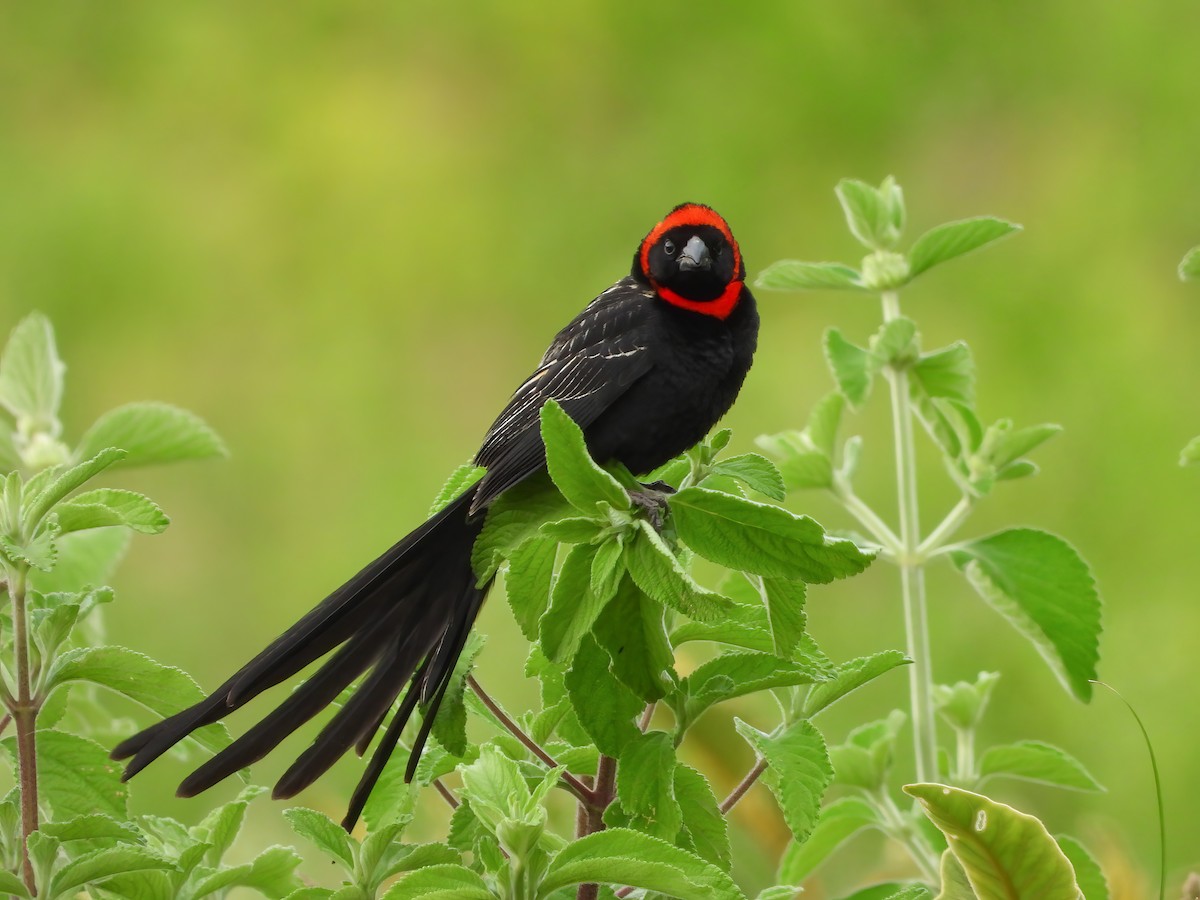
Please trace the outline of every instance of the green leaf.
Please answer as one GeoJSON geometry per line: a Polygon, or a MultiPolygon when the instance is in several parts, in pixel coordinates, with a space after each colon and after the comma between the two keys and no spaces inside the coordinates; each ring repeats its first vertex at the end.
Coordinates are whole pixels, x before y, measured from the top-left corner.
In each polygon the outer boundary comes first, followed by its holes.
{"type": "Polygon", "coordinates": [[[234,867],[218,870],[200,881],[191,895],[192,900],[202,900],[220,892],[220,896],[233,887],[245,887],[253,889],[267,897],[280,897],[289,896],[302,885],[294,870],[303,860],[292,847],[271,846],[264,851],[251,862],[234,867]]]}
{"type": "Polygon", "coordinates": [[[8,559],[22,562],[42,572],[52,571],[56,563],[58,551],[56,539],[59,533],[59,527],[55,515],[44,521],[36,536],[29,540],[18,542],[6,534],[0,533],[0,549],[8,559]]]}
{"type": "Polygon", "coordinates": [[[599,544],[592,562],[591,575],[591,590],[598,596],[614,596],[626,569],[623,555],[625,550],[624,534],[617,536],[611,536],[599,544]]]}
{"type": "Polygon", "coordinates": [[[165,870],[175,868],[171,862],[143,848],[127,846],[117,846],[90,852],[76,858],[55,873],[49,884],[49,897],[58,897],[79,891],[87,885],[119,875],[146,870],[165,870]]]}
{"type": "Polygon", "coordinates": [[[948,837],[950,849],[961,864],[976,895],[982,897],[1037,897],[1041,900],[1078,900],[1079,894],[1071,864],[1039,820],[981,795],[937,784],[907,785],[903,790],[920,802],[926,815],[948,837]]]}
{"type": "Polygon", "coordinates": [[[487,472],[484,468],[468,463],[459,466],[448,478],[439,491],[432,504],[429,513],[431,518],[448,506],[454,500],[480,481],[487,472]]]}
{"type": "Polygon", "coordinates": [[[462,865],[444,864],[430,866],[407,875],[383,895],[383,900],[467,900],[495,900],[495,896],[478,874],[462,865]]]}
{"type": "Polygon", "coordinates": [[[1046,441],[1060,433],[1063,428],[1059,425],[1050,423],[1014,430],[1006,419],[991,427],[985,437],[982,451],[990,463],[998,468],[1002,468],[1013,463],[1046,441]]]}
{"type": "Polygon", "coordinates": [[[11,333],[0,360],[0,403],[19,420],[28,419],[33,427],[20,429],[27,433],[34,430],[57,434],[57,416],[61,401],[65,367],[58,355],[52,325],[42,313],[33,312],[20,321],[11,333]]]}
{"type": "Polygon", "coordinates": [[[125,451],[121,461],[125,465],[143,465],[228,456],[228,451],[214,430],[192,412],[164,403],[140,402],[118,407],[101,416],[85,434],[76,452],[77,458],[95,456],[106,448],[117,447],[125,451]]]}
{"type": "Polygon", "coordinates": [[[1077,883],[1085,900],[1109,900],[1109,891],[1107,881],[1099,865],[1085,846],[1073,837],[1066,835],[1059,835],[1056,839],[1060,848],[1072,865],[1077,883]]]}
{"type": "Polygon", "coordinates": [[[61,535],[57,540],[58,560],[54,569],[47,573],[31,572],[31,585],[41,593],[62,592],[70,593],[105,584],[122,558],[131,538],[131,533],[126,529],[98,529],[61,535]]]}
{"type": "MultiPolygon", "coordinates": [[[[100,813],[119,820],[127,819],[127,788],[120,782],[120,766],[110,760],[104,747],[90,739],[50,729],[37,731],[37,758],[40,801],[52,810],[56,819],[65,820],[100,813]]],[[[15,772],[16,768],[16,752],[15,737],[3,739],[2,745],[9,755],[15,772]]]]}
{"type": "Polygon", "coordinates": [[[933,228],[917,239],[909,254],[911,277],[915,277],[932,267],[986,245],[1019,230],[1020,226],[998,218],[983,216],[951,222],[933,228]]]}
{"type": "Polygon", "coordinates": [[[682,836],[687,839],[682,846],[727,872],[731,869],[732,854],[728,832],[728,823],[718,806],[717,800],[708,781],[701,773],[683,764],[677,764],[674,770],[674,792],[682,814],[682,836]]]}
{"type": "Polygon", "coordinates": [[[936,900],[977,900],[973,889],[961,864],[951,850],[947,849],[942,854],[940,862],[940,872],[941,888],[936,900]]]}
{"type": "Polygon", "coordinates": [[[352,840],[340,826],[327,816],[319,812],[301,807],[295,807],[284,811],[284,815],[294,832],[312,843],[325,854],[338,861],[349,870],[353,870],[355,857],[352,840]]]}
{"type": "Polygon", "coordinates": [[[592,589],[591,572],[596,550],[595,545],[581,544],[574,546],[564,560],[553,588],[549,606],[539,623],[540,644],[547,658],[554,662],[565,662],[570,660],[577,650],[580,641],[592,628],[597,618],[610,598],[596,595],[592,589]]]}
{"type": "Polygon", "coordinates": [[[663,731],[652,731],[639,735],[625,745],[619,757],[616,788],[618,802],[622,811],[629,816],[636,830],[667,840],[674,840],[683,824],[681,808],[675,796],[674,770],[676,765],[674,746],[670,736],[663,731]]]}
{"type": "Polygon", "coordinates": [[[888,717],[859,726],[852,730],[844,743],[829,749],[837,784],[855,787],[871,792],[879,791],[885,784],[892,761],[896,739],[907,718],[901,711],[893,711],[888,717]]]}
{"type": "Polygon", "coordinates": [[[523,636],[529,641],[537,641],[538,623],[548,607],[558,547],[556,540],[542,537],[532,537],[520,545],[510,557],[505,578],[505,589],[507,600],[523,636]]]}
{"type": "Polygon", "coordinates": [[[682,613],[695,620],[715,622],[728,618],[732,605],[728,599],[697,584],[651,525],[644,520],[638,520],[636,531],[625,555],[625,563],[634,582],[645,594],[658,603],[682,613]]]}
{"type": "Polygon", "coordinates": [[[479,758],[471,765],[460,768],[464,790],[477,817],[495,834],[506,819],[518,818],[522,809],[530,798],[530,791],[516,762],[499,751],[495,745],[481,746],[479,758]]]}
{"type": "Polygon", "coordinates": [[[787,497],[783,477],[775,465],[765,457],[754,453],[747,453],[716,461],[712,470],[713,474],[735,478],[753,490],[770,498],[781,502],[787,497]]]}
{"type": "Polygon", "coordinates": [[[511,557],[517,549],[532,537],[541,537],[540,530],[544,523],[572,515],[572,509],[544,472],[503,492],[488,508],[484,528],[475,542],[472,552],[472,567],[481,586],[488,583],[494,576],[499,566],[511,557]]]}
{"type": "Polygon", "coordinates": [[[204,856],[204,862],[208,865],[215,867],[219,865],[224,855],[232,845],[241,829],[249,803],[264,792],[265,788],[254,785],[248,785],[242,789],[237,798],[210,811],[195,829],[195,833],[206,843],[210,845],[204,856]]]}
{"type": "Polygon", "coordinates": [[[645,706],[642,700],[612,674],[608,656],[592,637],[588,636],[583,639],[566,675],[565,684],[580,724],[603,754],[619,758],[627,744],[636,739],[639,733],[633,721],[645,706]]]}
{"type": "Polygon", "coordinates": [[[869,656],[856,658],[839,665],[829,680],[812,686],[805,700],[803,717],[810,718],[856,689],[898,666],[911,664],[911,660],[898,650],[887,650],[869,656]]]}
{"type": "Polygon", "coordinates": [[[847,340],[837,328],[830,328],[825,331],[823,345],[827,363],[841,393],[856,409],[862,407],[869,397],[874,377],[878,370],[876,361],[871,352],[847,340]]]}
{"type": "Polygon", "coordinates": [[[968,405],[973,405],[975,400],[975,365],[968,345],[961,341],[944,348],[921,355],[910,370],[915,390],[923,391],[926,396],[950,399],[968,405]]]}
{"type": "Polygon", "coordinates": [[[890,175],[877,189],[859,180],[844,179],[837,184],[836,193],[843,209],[849,229],[856,239],[865,246],[872,249],[882,249],[892,246],[899,238],[904,222],[903,202],[901,192],[890,175]]]}
{"type": "Polygon", "coordinates": [[[629,495],[618,481],[592,459],[587,449],[582,430],[554,400],[550,398],[543,406],[540,414],[542,439],[546,447],[547,465],[552,480],[571,505],[587,515],[597,515],[599,504],[604,502],[617,509],[630,509],[631,503],[629,495]]]}
{"type": "Polygon", "coordinates": [[[823,262],[816,263],[793,260],[781,260],[773,263],[760,273],[755,282],[757,288],[772,290],[819,290],[823,289],[865,291],[860,275],[855,269],[839,263],[823,262]]]}
{"type": "Polygon", "coordinates": [[[1200,462],[1200,436],[1197,436],[1188,443],[1181,452],[1179,464],[1182,466],[1187,466],[1200,462]]]}
{"type": "Polygon", "coordinates": [[[121,822],[110,816],[103,814],[90,814],[62,821],[40,823],[39,829],[49,836],[62,843],[87,840],[114,840],[119,842],[132,844],[143,843],[145,839],[132,824],[121,822]]]}
{"type": "Polygon", "coordinates": [[[821,865],[836,849],[862,831],[871,828],[880,828],[882,824],[874,807],[859,797],[847,796],[834,801],[820,810],[819,819],[806,840],[802,842],[794,841],[790,843],[781,862],[778,878],[784,882],[799,884],[821,865]]]}
{"type": "Polygon", "coordinates": [[[685,698],[686,726],[695,721],[711,706],[731,699],[771,688],[813,683],[824,679],[825,672],[806,661],[790,661],[768,654],[748,652],[726,652],[700,665],[681,682],[681,690],[685,698]]]}
{"type": "Polygon", "coordinates": [[[980,784],[993,777],[1008,777],[1047,784],[1082,791],[1104,791],[1103,787],[1090,775],[1080,762],[1059,748],[1046,743],[1028,740],[1011,744],[990,747],[983,755],[979,762],[980,784]]]}
{"type": "MultiPolygon", "coordinates": [[[[1200,245],[1188,251],[1181,261],[1178,267],[1178,272],[1180,279],[1184,281],[1200,279],[1200,245]]],[[[1089,896],[1088,900],[1092,900],[1089,896]]]]}
{"type": "Polygon", "coordinates": [[[23,515],[27,527],[35,527],[61,500],[112,464],[125,457],[126,451],[114,448],[107,448],[100,451],[90,458],[60,473],[35,496],[26,499],[23,515]]]}
{"type": "Polygon", "coordinates": [[[673,495],[669,503],[679,537],[699,555],[726,567],[761,575],[797,579],[810,583],[824,583],[863,571],[873,558],[850,541],[828,537],[820,525],[810,518],[793,514],[781,508],[693,486],[673,495]]]}
{"type": "Polygon", "coordinates": [[[779,733],[767,735],[735,717],[735,728],[768,763],[765,781],[774,794],[790,829],[798,843],[807,840],[819,818],[822,797],[833,779],[833,767],[820,732],[808,720],[799,720],[786,726],[779,733]]]}
{"type": "Polygon", "coordinates": [[[725,872],[694,855],[648,835],[624,828],[612,828],[584,837],[570,844],[553,859],[536,897],[543,900],[559,889],[573,884],[592,883],[630,886],[658,892],[683,900],[734,900],[745,896],[725,872]]]}
{"type": "Polygon", "coordinates": [[[125,526],[134,531],[147,534],[157,534],[165,530],[170,521],[161,508],[147,497],[134,491],[113,489],[100,489],[79,494],[58,506],[56,513],[63,533],[108,526],[125,526]]]}
{"type": "Polygon", "coordinates": [[[785,659],[791,659],[804,634],[807,622],[805,610],[806,586],[802,581],[768,577],[762,579],[762,587],[774,648],[774,654],[785,659]]]}
{"type": "Polygon", "coordinates": [[[1101,629],[1100,602],[1090,570],[1072,546],[1057,536],[1036,529],[1019,528],[1002,531],[963,545],[950,557],[978,593],[1019,631],[1031,641],[1067,689],[1082,701],[1090,701],[1098,656],[1098,640],[1101,629]]]}
{"type": "Polygon", "coordinates": [[[975,682],[960,681],[952,685],[933,685],[933,694],[936,712],[952,727],[958,730],[971,730],[978,726],[988,705],[991,694],[999,677],[998,673],[980,672],[975,682]]]}
{"type": "Polygon", "coordinates": [[[27,900],[31,897],[21,878],[9,871],[0,869],[0,893],[13,896],[27,900]]]}
{"type": "MultiPolygon", "coordinates": [[[[49,689],[75,680],[97,684],[122,695],[162,717],[166,717],[203,700],[204,694],[192,678],[180,669],[163,665],[145,655],[124,647],[109,646],[76,649],[68,652],[55,661],[47,681],[49,689]]],[[[190,737],[207,750],[216,753],[232,742],[227,729],[221,722],[193,731],[190,737]]]]}
{"type": "Polygon", "coordinates": [[[917,331],[915,321],[901,316],[885,322],[870,341],[870,350],[876,371],[888,364],[899,368],[911,366],[916,360],[916,343],[917,331]]]}
{"type": "Polygon", "coordinates": [[[432,726],[432,733],[439,743],[453,755],[461,757],[466,754],[468,743],[466,731],[467,715],[463,700],[466,679],[474,666],[475,660],[484,645],[484,635],[473,631],[468,637],[466,644],[457,661],[432,726]]]}
{"type": "Polygon", "coordinates": [[[613,674],[646,702],[662,699],[675,680],[674,656],[665,628],[662,607],[643,594],[628,577],[621,581],[616,595],[597,619],[594,630],[595,639],[609,655],[613,674]]]}

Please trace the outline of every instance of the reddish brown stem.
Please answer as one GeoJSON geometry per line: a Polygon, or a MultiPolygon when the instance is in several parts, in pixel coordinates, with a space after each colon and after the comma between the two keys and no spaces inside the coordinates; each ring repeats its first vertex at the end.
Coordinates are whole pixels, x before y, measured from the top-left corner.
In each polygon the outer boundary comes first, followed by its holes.
{"type": "Polygon", "coordinates": [[[743,796],[765,771],[767,767],[767,762],[765,758],[759,758],[755,765],[725,799],[719,807],[721,814],[727,814],[738,803],[743,796]]]}
{"type": "MultiPolygon", "coordinates": [[[[588,813],[583,836],[604,830],[605,826],[603,819],[604,813],[615,797],[615,790],[617,767],[617,760],[611,756],[600,755],[593,793],[596,802],[588,813]]],[[[578,889],[576,900],[597,900],[599,893],[599,884],[582,884],[578,889]]]]}

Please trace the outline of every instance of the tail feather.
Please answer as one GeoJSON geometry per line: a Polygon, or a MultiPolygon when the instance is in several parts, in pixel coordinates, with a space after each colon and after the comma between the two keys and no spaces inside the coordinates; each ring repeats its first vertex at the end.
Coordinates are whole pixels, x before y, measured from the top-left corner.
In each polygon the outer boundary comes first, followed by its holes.
{"type": "Polygon", "coordinates": [[[482,516],[469,517],[470,491],[379,557],[297,622],[206,699],[122,742],[111,754],[117,759],[132,757],[123,776],[128,779],[197,728],[210,724],[339,647],[315,674],[244,735],[201,766],[180,784],[179,796],[192,796],[266,755],[291,733],[331,703],[353,680],[370,671],[354,693],[278,783],[275,796],[289,796],[312,782],[355,744],[363,753],[407,682],[410,688],[371,760],[355,794],[347,819],[352,825],[420,698],[430,700],[425,723],[410,759],[410,775],[487,590],[476,586],[470,563],[471,549],[482,525],[482,516]]]}

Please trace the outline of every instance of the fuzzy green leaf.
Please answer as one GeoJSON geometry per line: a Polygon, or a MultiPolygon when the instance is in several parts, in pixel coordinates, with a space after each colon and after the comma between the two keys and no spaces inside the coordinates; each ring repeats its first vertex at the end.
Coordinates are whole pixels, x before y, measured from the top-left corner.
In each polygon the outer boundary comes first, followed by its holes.
{"type": "MultiPolygon", "coordinates": [[[[196,683],[182,670],[164,665],[144,655],[123,647],[108,646],[83,648],[67,652],[55,662],[48,680],[50,688],[73,681],[91,682],[123,695],[162,717],[167,717],[202,700],[205,696],[196,683]]],[[[214,754],[232,742],[227,728],[221,722],[193,731],[190,737],[214,754]]]]}
{"type": "Polygon", "coordinates": [[[810,518],[793,514],[781,508],[694,486],[671,496],[670,505],[678,535],[697,554],[726,567],[761,575],[797,579],[810,583],[824,583],[863,571],[873,558],[850,541],[828,537],[820,525],[810,518]]]}
{"type": "Polygon", "coordinates": [[[911,277],[915,277],[934,266],[984,246],[1019,230],[1021,226],[998,218],[982,216],[946,223],[930,230],[917,239],[909,254],[911,277]]]}
{"type": "Polygon", "coordinates": [[[475,542],[472,552],[472,567],[481,586],[491,581],[500,565],[511,557],[517,549],[532,537],[541,537],[540,530],[544,523],[573,515],[572,508],[554,486],[546,474],[541,473],[503,492],[488,508],[484,528],[475,542]]]}
{"type": "Polygon", "coordinates": [[[596,515],[599,503],[606,503],[617,509],[629,509],[631,505],[630,497],[618,480],[595,462],[588,452],[582,430],[553,399],[546,401],[540,413],[542,438],[546,447],[547,465],[552,480],[572,506],[587,515],[596,515]]]}
{"type": "Polygon", "coordinates": [[[827,262],[806,262],[794,260],[781,260],[773,263],[760,273],[755,282],[756,287],[769,290],[819,290],[823,289],[865,291],[859,272],[843,264],[827,262]]]}
{"type": "Polygon", "coordinates": [[[547,658],[555,662],[568,662],[575,653],[580,641],[590,630],[610,598],[596,595],[592,588],[591,573],[596,546],[588,544],[574,545],[565,558],[554,585],[549,606],[539,623],[540,644],[547,658]]]}
{"type": "Polygon", "coordinates": [[[0,869],[0,893],[17,897],[23,900],[27,900],[30,896],[21,878],[9,871],[0,869]]]}
{"type": "Polygon", "coordinates": [[[855,408],[861,408],[869,397],[874,377],[878,370],[877,361],[871,352],[847,340],[837,328],[830,328],[825,331],[823,345],[827,363],[841,393],[855,408]]]}
{"type": "Polygon", "coordinates": [[[300,888],[301,882],[294,870],[303,860],[292,847],[274,846],[268,848],[249,863],[216,871],[199,882],[191,896],[193,900],[201,900],[215,895],[225,897],[225,892],[235,887],[244,887],[252,889],[267,897],[285,897],[300,888]]]}
{"type": "Polygon", "coordinates": [[[808,720],[798,720],[774,735],[765,734],[735,717],[735,728],[769,764],[765,780],[777,799],[785,820],[798,843],[807,840],[819,818],[822,797],[833,779],[833,768],[821,733],[808,720]]]}
{"type": "Polygon", "coordinates": [[[910,370],[915,390],[919,390],[929,397],[939,397],[953,400],[973,406],[975,398],[975,365],[968,345],[963,342],[956,342],[950,346],[921,355],[910,370]]]}
{"type": "Polygon", "coordinates": [[[585,636],[565,677],[565,685],[580,724],[603,754],[619,758],[626,746],[639,735],[634,718],[640,714],[645,704],[632,690],[616,678],[610,670],[610,658],[591,636],[585,636]]]}
{"type": "Polygon", "coordinates": [[[195,829],[195,833],[205,842],[210,845],[204,856],[204,862],[216,868],[237,837],[241,830],[249,803],[264,792],[265,788],[255,785],[247,785],[239,794],[237,798],[210,811],[195,829]]]}
{"type": "Polygon", "coordinates": [[[844,179],[838,183],[835,190],[844,212],[848,227],[857,240],[867,248],[876,249],[891,247],[898,240],[904,224],[904,207],[901,190],[890,175],[878,189],[864,182],[852,179],[844,179]]]}
{"type": "Polygon", "coordinates": [[[726,652],[700,665],[681,682],[681,690],[685,698],[686,723],[694,722],[711,706],[731,699],[771,688],[813,683],[824,679],[825,671],[805,661],[789,661],[769,654],[741,652],[726,652]]]}
{"type": "Polygon", "coordinates": [[[992,746],[983,755],[979,762],[980,784],[993,777],[1008,777],[1047,784],[1082,791],[1104,791],[1103,787],[1090,775],[1080,762],[1064,751],[1052,745],[1036,741],[1023,741],[1012,744],[992,746]]]}
{"type": "Polygon", "coordinates": [[[505,578],[505,589],[507,600],[523,636],[529,641],[537,641],[538,623],[548,607],[558,547],[556,540],[543,537],[532,537],[519,546],[510,557],[505,578]]]}
{"type": "Polygon", "coordinates": [[[1109,891],[1107,881],[1101,868],[1087,848],[1075,838],[1065,835],[1057,835],[1056,840],[1060,848],[1071,864],[1075,874],[1076,881],[1080,888],[1082,896],[1086,900],[1109,900],[1109,891]]]}
{"type": "Polygon", "coordinates": [[[865,829],[882,827],[879,816],[873,807],[863,799],[853,796],[840,798],[821,809],[817,823],[806,840],[802,842],[794,841],[789,844],[781,863],[778,877],[781,881],[798,884],[804,880],[840,846],[865,829]]]}
{"type": "Polygon", "coordinates": [[[898,650],[887,650],[865,657],[859,657],[839,665],[828,681],[813,685],[805,699],[803,716],[810,718],[856,689],[898,666],[911,664],[911,660],[898,650]]]}
{"type": "MultiPolygon", "coordinates": [[[[120,766],[110,760],[104,747],[90,739],[50,729],[37,731],[37,756],[40,798],[42,803],[50,807],[56,819],[65,820],[99,813],[121,821],[127,818],[127,788],[120,782],[120,766]]],[[[16,762],[15,738],[9,737],[0,742],[10,757],[15,774],[16,762]]]]}
{"type": "Polygon", "coordinates": [[[734,900],[745,897],[727,874],[696,856],[651,836],[623,828],[612,828],[586,836],[570,844],[554,858],[538,891],[538,900],[547,900],[555,891],[570,885],[586,883],[625,885],[662,893],[680,900],[734,900]]]}
{"type": "Polygon", "coordinates": [[[686,839],[682,846],[727,872],[731,869],[732,854],[728,832],[728,821],[720,811],[716,798],[708,781],[701,773],[683,764],[677,764],[674,770],[674,793],[682,814],[682,837],[686,839]]]}
{"type": "Polygon", "coordinates": [[[217,433],[194,413],[165,403],[141,402],[119,407],[101,416],[85,434],[76,452],[78,458],[90,457],[109,447],[118,447],[126,452],[121,461],[125,465],[144,465],[227,456],[228,452],[217,433]]]}
{"type": "Polygon", "coordinates": [[[675,795],[674,771],[676,764],[674,747],[670,736],[663,731],[652,731],[639,735],[624,746],[619,758],[616,789],[618,802],[622,811],[629,816],[637,830],[667,840],[674,840],[683,824],[682,811],[675,795]]]}
{"type": "Polygon", "coordinates": [[[785,659],[791,659],[804,634],[807,622],[805,610],[806,586],[802,581],[765,577],[761,581],[773,643],[774,654],[785,659]]]}
{"type": "Polygon", "coordinates": [[[62,395],[65,367],[58,355],[52,325],[44,315],[34,312],[23,318],[13,330],[0,358],[0,402],[15,418],[31,420],[37,430],[47,432],[54,431],[62,395]]]}
{"type": "Polygon", "coordinates": [[[429,512],[429,517],[433,517],[470,488],[479,482],[486,473],[484,468],[470,464],[464,464],[456,468],[443,485],[432,503],[429,512]]]}
{"type": "Polygon", "coordinates": [[[981,795],[937,784],[906,785],[904,791],[919,801],[926,815],[948,837],[950,849],[961,864],[976,895],[982,897],[1037,897],[1041,900],[1078,900],[1079,891],[1070,862],[1039,820],[981,795]]]}
{"type": "Polygon", "coordinates": [[[490,891],[480,875],[462,865],[443,864],[426,867],[407,875],[383,895],[383,900],[495,900],[495,895],[490,891]]]}
{"type": "Polygon", "coordinates": [[[144,848],[126,846],[117,846],[93,851],[77,857],[55,873],[50,883],[48,893],[51,898],[76,893],[86,886],[118,875],[147,870],[163,870],[175,868],[173,863],[144,848]]]}
{"type": "Polygon", "coordinates": [[[57,539],[58,559],[54,569],[46,573],[32,573],[31,582],[34,588],[44,593],[57,592],[74,592],[105,584],[122,558],[131,540],[131,533],[125,529],[109,528],[63,534],[57,539]]]}
{"type": "Polygon", "coordinates": [[[665,628],[663,608],[640,591],[627,577],[621,582],[616,595],[597,619],[594,629],[596,639],[609,655],[613,674],[646,702],[661,699],[675,680],[674,657],[665,628]]]}
{"type": "Polygon", "coordinates": [[[352,840],[340,826],[327,816],[322,813],[302,807],[296,807],[284,811],[284,816],[295,833],[307,839],[328,856],[340,862],[349,869],[353,869],[355,857],[352,840]]]}
{"type": "Polygon", "coordinates": [[[432,734],[443,747],[455,756],[463,757],[466,753],[468,744],[466,731],[467,715],[463,700],[466,679],[473,668],[476,658],[483,647],[485,639],[479,632],[471,632],[456,663],[432,726],[432,734]]]}
{"type": "Polygon", "coordinates": [[[728,599],[697,584],[664,542],[660,535],[644,520],[639,520],[637,530],[625,556],[625,561],[630,575],[636,585],[654,601],[699,621],[718,622],[728,617],[733,604],[728,599]]]}
{"type": "Polygon", "coordinates": [[[79,494],[58,506],[56,510],[59,524],[64,533],[100,527],[115,526],[125,526],[134,531],[147,534],[157,534],[165,530],[170,520],[159,506],[147,497],[134,491],[114,489],[100,489],[79,494]]]}
{"type": "Polygon", "coordinates": [[[126,451],[110,447],[99,451],[92,457],[61,472],[40,491],[34,496],[25,498],[23,515],[27,526],[35,526],[61,501],[69,494],[110,466],[126,456],[126,451]]]}
{"type": "Polygon", "coordinates": [[[785,487],[783,477],[775,465],[765,457],[753,452],[717,460],[712,470],[713,474],[733,477],[755,491],[781,503],[786,497],[785,487]]]}
{"type": "Polygon", "coordinates": [[[1082,701],[1090,701],[1098,656],[1098,640],[1101,629],[1100,601],[1090,569],[1071,545],[1057,536],[1035,529],[1021,528],[1002,531],[966,544],[951,559],[985,601],[1004,616],[1021,633],[1031,641],[1067,689],[1082,701]]]}
{"type": "Polygon", "coordinates": [[[958,730],[971,730],[978,726],[989,703],[991,694],[1000,676],[992,672],[980,672],[974,682],[959,681],[952,685],[933,685],[933,694],[936,712],[952,727],[958,730]]]}

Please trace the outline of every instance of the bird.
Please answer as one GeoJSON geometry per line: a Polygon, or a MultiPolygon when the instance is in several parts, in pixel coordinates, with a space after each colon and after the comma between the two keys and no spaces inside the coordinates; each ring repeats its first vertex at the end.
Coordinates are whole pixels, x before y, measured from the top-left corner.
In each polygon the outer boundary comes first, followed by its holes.
{"type": "Polygon", "coordinates": [[[355,690],[274,786],[274,798],[289,798],[314,782],[353,746],[363,755],[395,705],[396,709],[352,796],[343,826],[352,829],[419,701],[427,707],[411,751],[405,778],[410,781],[438,709],[491,582],[479,585],[471,564],[472,548],[497,497],[547,469],[539,424],[542,405],[553,399],[581,429],[590,455],[599,463],[618,462],[637,475],[648,474],[702,440],[731,407],[751,366],[757,343],[759,317],[738,244],[726,220],[707,204],[684,203],[674,207],[638,244],[630,272],[598,295],[555,336],[533,373],[520,385],[487,432],[473,461],[486,472],[479,481],[335,590],[203,700],[121,742],[111,757],[129,760],[122,777],[126,781],[196,729],[213,723],[325,656],[323,664],[272,711],[183,780],[176,795],[192,797],[263,757],[361,678],[355,690]]]}

